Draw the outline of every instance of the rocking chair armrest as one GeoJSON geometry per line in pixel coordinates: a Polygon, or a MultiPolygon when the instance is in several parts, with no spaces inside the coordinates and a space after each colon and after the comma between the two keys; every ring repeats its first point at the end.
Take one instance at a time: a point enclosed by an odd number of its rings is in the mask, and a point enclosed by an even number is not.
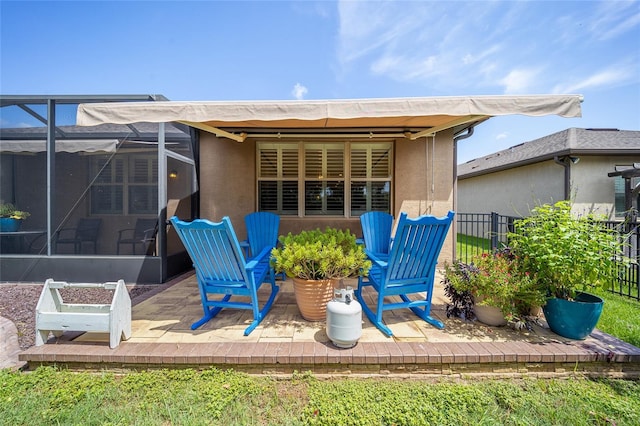
{"type": "Polygon", "coordinates": [[[250,253],[250,245],[248,239],[246,239],[242,241],[239,241],[239,244],[244,253],[245,257],[248,257],[250,253]]]}
{"type": "Polygon", "coordinates": [[[271,248],[267,246],[262,249],[262,250],[259,254],[250,261],[247,264],[247,270],[253,270],[258,264],[267,261],[268,263],[270,257],[271,249],[271,248]]]}
{"type": "Polygon", "coordinates": [[[365,249],[365,252],[369,258],[376,266],[380,268],[385,269],[388,267],[388,262],[380,259],[372,252],[368,250],[365,249]]]}

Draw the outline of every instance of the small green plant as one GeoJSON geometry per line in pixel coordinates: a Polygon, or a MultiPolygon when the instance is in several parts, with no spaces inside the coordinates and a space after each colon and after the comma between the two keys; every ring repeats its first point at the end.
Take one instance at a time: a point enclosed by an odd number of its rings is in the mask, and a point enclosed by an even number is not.
{"type": "Polygon", "coordinates": [[[446,305],[446,314],[448,318],[452,317],[459,317],[465,320],[473,320],[475,316],[473,309],[474,303],[473,296],[469,290],[459,290],[455,287],[454,282],[471,279],[471,274],[475,273],[477,269],[472,265],[456,260],[451,264],[445,263],[445,275],[442,281],[444,285],[444,292],[451,303],[446,305]]]}
{"type": "Polygon", "coordinates": [[[514,232],[508,234],[510,245],[522,259],[522,268],[535,276],[537,281],[548,296],[571,300],[575,298],[576,293],[612,284],[617,278],[618,261],[625,260],[622,256],[623,243],[619,240],[616,232],[605,227],[601,222],[602,218],[592,214],[573,216],[570,201],[561,201],[552,205],[546,204],[533,208],[531,216],[515,222],[514,232]]]}
{"type": "Polygon", "coordinates": [[[306,373],[303,379],[252,375],[235,371],[179,369],[171,370],[153,370],[111,373],[106,371],[76,372],[45,367],[26,372],[0,369],[0,425],[113,425],[117,424],[156,425],[222,424],[229,425],[410,425],[510,424],[635,425],[640,417],[640,380],[588,380],[583,378],[498,380],[447,379],[411,380],[402,377],[364,378],[346,377],[318,378],[306,373]]]}
{"type": "Polygon", "coordinates": [[[11,218],[20,220],[25,219],[30,216],[29,212],[17,210],[12,203],[7,203],[5,204],[0,204],[0,218],[11,218]]]}
{"type": "MultiPolygon", "coordinates": [[[[455,301],[464,302],[466,293],[471,294],[479,305],[496,307],[500,309],[507,321],[517,321],[528,315],[532,306],[541,306],[544,302],[544,294],[537,288],[535,278],[527,271],[523,271],[520,265],[520,260],[508,248],[492,253],[486,253],[472,257],[472,262],[468,265],[458,261],[452,265],[446,264],[444,278],[445,290],[451,286],[455,291],[447,291],[452,294],[459,294],[455,301]]],[[[467,317],[468,303],[460,306],[462,314],[467,317]]]]}
{"type": "Polygon", "coordinates": [[[316,230],[303,231],[298,234],[289,234],[279,238],[282,245],[272,250],[272,263],[277,272],[284,272],[287,276],[310,280],[337,279],[366,274],[371,265],[362,247],[357,244],[355,236],[349,230],[345,231],[327,227],[325,231],[316,230]]]}

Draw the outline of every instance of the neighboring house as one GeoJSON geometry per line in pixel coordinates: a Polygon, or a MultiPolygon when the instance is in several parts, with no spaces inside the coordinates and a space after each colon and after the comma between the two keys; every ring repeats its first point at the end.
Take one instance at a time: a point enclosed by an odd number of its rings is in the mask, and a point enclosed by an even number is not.
{"type": "MultiPolygon", "coordinates": [[[[458,208],[459,212],[480,213],[496,212],[505,215],[519,216],[528,215],[531,209],[537,205],[571,198],[576,212],[593,211],[604,214],[611,219],[621,219],[625,213],[625,179],[620,170],[630,169],[640,161],[640,131],[609,129],[592,129],[570,128],[565,130],[528,142],[458,165],[458,208]],[[617,176],[608,176],[617,171],[617,176]]],[[[640,178],[632,177],[628,182],[634,187],[640,182],[640,178]]],[[[637,191],[633,206],[638,207],[637,191]]]]}
{"type": "MultiPolygon", "coordinates": [[[[50,239],[58,227],[84,217],[100,218],[105,226],[95,253],[89,250],[61,254],[51,242],[38,253],[21,252],[0,256],[0,280],[39,280],[52,276],[59,279],[101,281],[123,278],[129,282],[163,282],[185,267],[185,253],[172,229],[160,225],[155,254],[117,254],[117,225],[133,225],[137,217],[156,216],[161,224],[176,211],[180,218],[204,217],[216,221],[229,215],[240,240],[246,237],[243,216],[254,211],[270,211],[281,215],[280,234],[333,225],[360,234],[359,214],[371,210],[386,211],[396,216],[403,210],[413,216],[421,214],[445,215],[448,210],[455,210],[455,147],[458,140],[471,136],[473,128],[491,117],[505,114],[579,116],[582,98],[577,95],[534,96],[507,96],[291,101],[157,102],[153,99],[125,102],[76,101],[77,115],[74,129],[128,128],[130,132],[112,153],[79,152],[46,156],[51,150],[39,154],[41,170],[56,170],[55,191],[48,191],[46,173],[29,186],[23,178],[35,165],[23,164],[30,156],[1,151],[2,160],[14,167],[3,171],[3,191],[22,203],[36,198],[52,200],[50,205],[38,208],[38,221],[25,221],[25,225],[46,228],[50,239]],[[143,126],[156,126],[157,136],[140,140],[135,130],[143,126]],[[185,140],[172,139],[175,129],[184,132],[185,140]]],[[[69,132],[45,120],[49,144],[58,152],[69,132]]],[[[441,261],[454,256],[453,232],[441,251],[441,261]]],[[[28,101],[2,98],[3,106],[28,101]]],[[[45,101],[56,104],[55,97],[45,101]]]]}

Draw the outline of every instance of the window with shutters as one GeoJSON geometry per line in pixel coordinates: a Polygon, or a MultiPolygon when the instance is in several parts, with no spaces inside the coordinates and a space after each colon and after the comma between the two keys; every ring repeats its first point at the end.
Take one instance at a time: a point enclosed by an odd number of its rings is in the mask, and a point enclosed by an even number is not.
{"type": "Polygon", "coordinates": [[[282,142],[277,143],[259,142],[257,145],[258,211],[268,211],[283,215],[316,216],[358,216],[364,212],[373,210],[391,212],[392,157],[392,142],[365,143],[361,142],[282,142]]]}
{"type": "Polygon", "coordinates": [[[112,157],[95,156],[92,161],[92,176],[97,176],[91,187],[91,214],[150,215],[157,215],[157,205],[158,201],[157,194],[158,189],[157,182],[158,177],[157,158],[153,156],[128,155],[112,157]]]}

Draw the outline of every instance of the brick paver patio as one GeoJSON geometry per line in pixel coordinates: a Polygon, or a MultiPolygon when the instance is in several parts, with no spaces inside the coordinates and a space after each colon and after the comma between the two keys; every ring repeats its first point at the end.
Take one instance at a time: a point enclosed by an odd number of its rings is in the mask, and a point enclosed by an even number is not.
{"type": "MultiPolygon", "coordinates": [[[[579,375],[618,377],[640,377],[640,349],[598,331],[583,341],[565,339],[549,331],[544,322],[530,331],[520,332],[504,327],[491,327],[475,322],[465,322],[456,318],[445,318],[445,300],[438,279],[433,300],[433,315],[445,323],[445,330],[439,330],[417,318],[407,309],[385,313],[384,320],[394,333],[394,338],[387,338],[363,316],[363,336],[352,349],[339,349],[332,344],[326,334],[324,322],[306,322],[298,313],[291,280],[280,281],[281,290],[270,313],[249,336],[243,336],[243,331],[252,316],[249,311],[225,310],[198,330],[192,331],[189,326],[202,316],[202,312],[195,275],[188,274],[148,294],[146,300],[136,301],[132,311],[132,337],[114,349],[108,349],[108,335],[92,333],[66,333],[58,340],[52,339],[43,346],[29,348],[18,356],[32,366],[43,364],[64,364],[70,368],[125,369],[215,366],[263,374],[290,374],[296,371],[312,371],[317,374],[396,375],[560,376],[579,375]]],[[[354,280],[345,283],[356,286],[354,280]]]]}

